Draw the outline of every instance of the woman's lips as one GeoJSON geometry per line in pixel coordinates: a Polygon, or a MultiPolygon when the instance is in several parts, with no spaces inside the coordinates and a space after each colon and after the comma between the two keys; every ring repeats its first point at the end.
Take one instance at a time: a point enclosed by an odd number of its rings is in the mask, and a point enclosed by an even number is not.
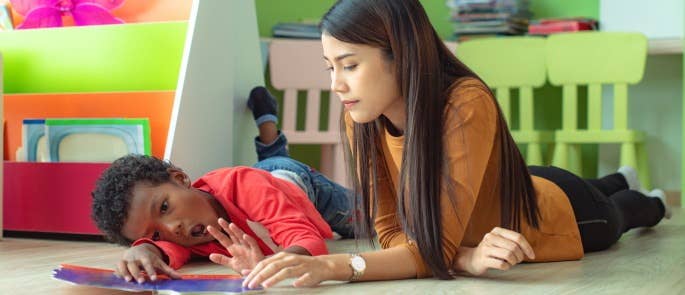
{"type": "Polygon", "coordinates": [[[346,108],[350,108],[359,102],[359,100],[343,100],[342,103],[345,107],[346,108]]]}

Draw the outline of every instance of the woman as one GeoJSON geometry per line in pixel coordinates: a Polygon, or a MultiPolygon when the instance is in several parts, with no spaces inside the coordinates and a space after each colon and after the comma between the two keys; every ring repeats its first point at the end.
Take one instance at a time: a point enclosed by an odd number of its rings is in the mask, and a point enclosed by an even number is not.
{"type": "Polygon", "coordinates": [[[311,286],[325,280],[383,280],[433,276],[448,279],[461,272],[479,275],[490,269],[506,270],[523,261],[558,261],[581,259],[584,252],[605,249],[618,240],[621,234],[631,228],[656,225],[666,213],[663,201],[630,189],[638,189],[635,171],[629,168],[598,180],[586,181],[561,169],[550,167],[527,168],[508,130],[504,119],[488,87],[444,46],[418,0],[340,0],[325,15],[321,23],[324,58],[331,72],[332,90],[342,99],[345,106],[346,143],[354,164],[351,170],[354,175],[355,205],[359,214],[358,235],[370,237],[372,220],[383,250],[352,255],[344,254],[309,257],[280,253],[261,262],[246,277],[244,285],[269,287],[286,278],[297,278],[293,286],[311,286]],[[630,214],[638,209],[641,214],[630,214]]]}

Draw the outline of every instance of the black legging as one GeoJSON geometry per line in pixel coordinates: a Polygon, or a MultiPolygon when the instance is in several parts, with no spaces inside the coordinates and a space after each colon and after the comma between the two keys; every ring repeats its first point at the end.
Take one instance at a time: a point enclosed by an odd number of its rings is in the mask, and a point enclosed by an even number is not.
{"type": "Polygon", "coordinates": [[[646,196],[640,192],[628,189],[628,185],[622,174],[617,173],[609,175],[599,179],[583,179],[565,170],[555,167],[529,166],[529,172],[533,175],[547,179],[557,184],[566,194],[573,208],[585,252],[599,251],[608,248],[616,242],[623,233],[633,228],[647,226],[654,226],[663,218],[665,210],[663,203],[657,198],[646,196]]]}

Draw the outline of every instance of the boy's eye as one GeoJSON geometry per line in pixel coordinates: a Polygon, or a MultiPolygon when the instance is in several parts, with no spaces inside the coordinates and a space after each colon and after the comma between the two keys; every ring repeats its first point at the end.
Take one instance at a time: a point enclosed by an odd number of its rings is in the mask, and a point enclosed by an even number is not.
{"type": "Polygon", "coordinates": [[[329,66],[324,69],[327,71],[332,71],[335,69],[331,66],[329,66]]]}
{"type": "Polygon", "coordinates": [[[154,231],[153,235],[152,236],[152,240],[154,241],[158,241],[160,239],[160,235],[158,231],[154,231]]]}
{"type": "Polygon", "coordinates": [[[168,209],[168,203],[167,201],[163,201],[163,202],[160,207],[160,211],[161,213],[165,213],[168,209]]]}

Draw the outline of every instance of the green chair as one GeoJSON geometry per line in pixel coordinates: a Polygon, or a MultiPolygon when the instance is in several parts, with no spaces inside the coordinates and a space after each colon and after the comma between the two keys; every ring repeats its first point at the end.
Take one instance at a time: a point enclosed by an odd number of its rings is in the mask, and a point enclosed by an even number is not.
{"type": "Polygon", "coordinates": [[[547,144],[551,145],[555,139],[553,131],[534,130],[534,112],[533,89],[543,86],[546,81],[545,50],[545,39],[534,37],[503,37],[498,38],[479,39],[467,41],[459,44],[456,51],[458,58],[474,71],[491,87],[495,90],[496,97],[509,126],[513,137],[516,142],[527,146],[526,160],[529,165],[543,165],[542,145],[547,144]],[[518,107],[520,128],[513,129],[511,125],[512,109],[511,93],[512,89],[518,89],[519,103],[518,107]]]}
{"type": "Polygon", "coordinates": [[[581,33],[558,34],[550,36],[547,41],[546,55],[549,79],[552,85],[562,86],[562,129],[555,133],[556,148],[553,161],[554,165],[580,174],[582,166],[580,144],[591,144],[620,143],[620,164],[637,168],[642,183],[646,188],[650,188],[650,183],[645,144],[645,133],[628,128],[628,85],[637,83],[642,79],[645,65],[647,50],[647,41],[644,35],[636,33],[585,32],[581,33]],[[602,127],[602,85],[613,85],[613,126],[607,129],[602,127]],[[587,129],[579,129],[578,113],[578,86],[587,86],[587,129]]]}

